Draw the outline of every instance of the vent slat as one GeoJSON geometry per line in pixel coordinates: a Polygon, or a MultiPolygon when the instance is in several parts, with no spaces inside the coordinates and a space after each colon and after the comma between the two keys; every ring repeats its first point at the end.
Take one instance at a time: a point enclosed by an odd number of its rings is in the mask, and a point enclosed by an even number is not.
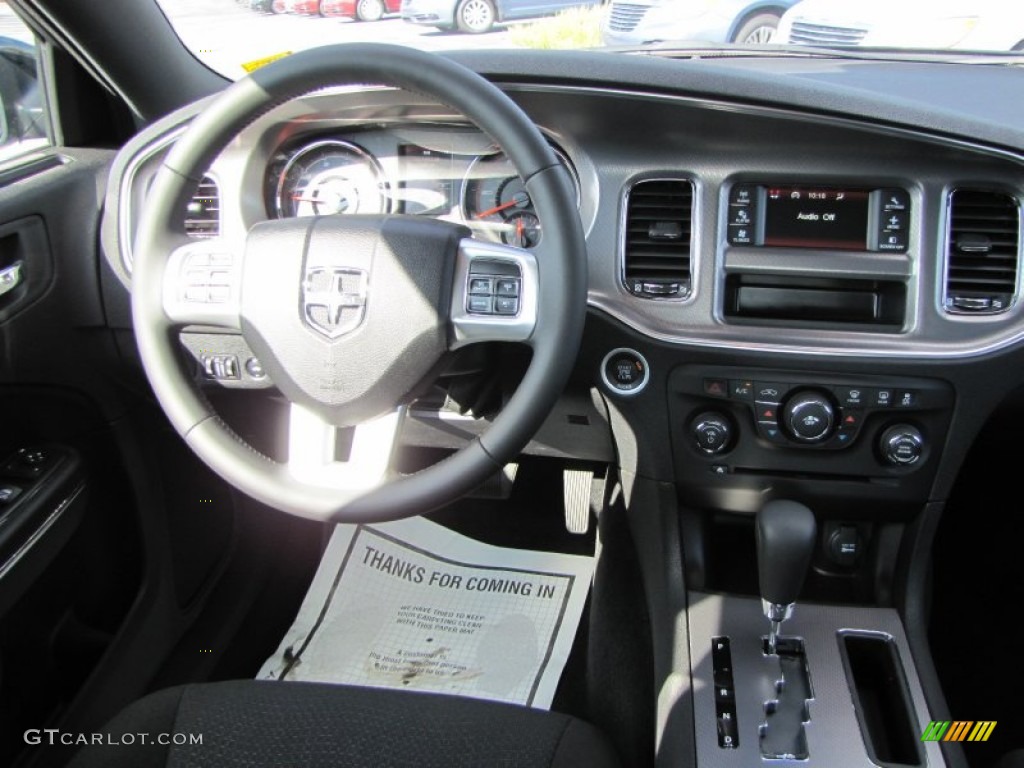
{"type": "Polygon", "coordinates": [[[691,286],[691,258],[693,187],[689,180],[650,180],[636,183],[630,190],[627,205],[624,251],[624,270],[627,287],[633,294],[649,298],[666,296],[676,298],[688,294],[691,286]]]}
{"type": "Polygon", "coordinates": [[[1020,254],[1020,211],[1017,199],[1006,194],[975,190],[957,190],[952,193],[950,203],[950,229],[946,247],[947,259],[945,308],[948,312],[977,314],[1003,311],[1009,306],[1016,294],[1020,254]]]}
{"type": "Polygon", "coordinates": [[[198,238],[206,238],[218,236],[220,232],[220,210],[219,189],[217,183],[211,178],[205,175],[198,185],[196,190],[187,206],[184,224],[186,233],[191,237],[198,238]]]}

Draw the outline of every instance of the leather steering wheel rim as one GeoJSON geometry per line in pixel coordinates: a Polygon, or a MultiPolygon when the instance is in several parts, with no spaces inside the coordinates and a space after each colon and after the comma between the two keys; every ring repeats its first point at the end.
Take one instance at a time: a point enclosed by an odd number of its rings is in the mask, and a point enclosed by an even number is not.
{"type": "Polygon", "coordinates": [[[143,366],[161,406],[190,448],[216,473],[244,493],[272,507],[303,517],[340,522],[379,522],[421,514],[459,499],[513,459],[536,432],[564,389],[580,343],[586,308],[587,269],[585,243],[570,177],[537,127],[506,94],[477,74],[444,57],[399,46],[379,44],[345,44],[312,49],[281,59],[232,84],[197,116],[166,157],[153,182],[137,234],[132,285],[132,318],[143,366]],[[197,183],[224,146],[251,122],[278,105],[321,89],[356,84],[391,86],[431,97],[458,111],[497,142],[522,178],[544,224],[542,241],[537,248],[538,294],[536,323],[528,341],[534,354],[521,384],[486,432],[448,458],[413,475],[400,476],[350,498],[341,498],[335,490],[298,481],[285,466],[257,452],[220,420],[179,362],[177,346],[180,325],[169,318],[163,307],[164,275],[171,252],[185,241],[182,213],[197,183]]]}

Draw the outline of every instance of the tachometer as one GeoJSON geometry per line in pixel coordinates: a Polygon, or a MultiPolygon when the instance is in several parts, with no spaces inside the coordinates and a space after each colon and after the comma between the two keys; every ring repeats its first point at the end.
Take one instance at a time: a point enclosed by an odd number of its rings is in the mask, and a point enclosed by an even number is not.
{"type": "MultiPolygon", "coordinates": [[[[539,242],[541,235],[541,226],[532,202],[523,182],[503,152],[478,157],[470,164],[463,181],[461,199],[462,214],[466,222],[479,234],[483,234],[495,240],[521,247],[532,247],[539,242]]],[[[569,170],[576,189],[577,205],[580,194],[579,181],[569,160],[561,150],[553,147],[556,156],[569,170]]]]}
{"type": "Polygon", "coordinates": [[[379,164],[373,156],[353,143],[337,140],[322,140],[305,146],[290,157],[278,175],[275,198],[276,213],[279,218],[301,216],[362,213],[375,214],[390,212],[391,198],[386,178],[379,164]]]}

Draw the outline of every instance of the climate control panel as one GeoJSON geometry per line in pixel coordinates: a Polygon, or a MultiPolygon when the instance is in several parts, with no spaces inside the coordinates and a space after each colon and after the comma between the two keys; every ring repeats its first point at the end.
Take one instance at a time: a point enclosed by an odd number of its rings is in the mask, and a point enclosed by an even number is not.
{"type": "Polygon", "coordinates": [[[677,480],[692,492],[687,498],[704,500],[718,508],[756,509],[762,493],[791,493],[838,497],[856,506],[875,500],[901,501],[927,499],[956,400],[951,385],[939,379],[910,377],[713,366],[690,364],[675,367],[669,375],[669,405],[677,480]]]}
{"type": "Polygon", "coordinates": [[[866,420],[876,414],[891,416],[939,407],[948,400],[946,390],[923,384],[916,385],[886,380],[863,381],[853,384],[804,375],[787,381],[759,380],[752,377],[732,378],[709,376],[701,377],[699,391],[709,400],[727,400],[744,405],[749,412],[758,437],[765,442],[780,446],[834,450],[848,448],[856,441],[866,420]]]}

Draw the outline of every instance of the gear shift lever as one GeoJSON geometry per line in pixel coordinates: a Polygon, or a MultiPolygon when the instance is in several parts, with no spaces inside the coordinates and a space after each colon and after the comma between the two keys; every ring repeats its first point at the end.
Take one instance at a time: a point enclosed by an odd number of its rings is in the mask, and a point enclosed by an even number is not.
{"type": "Polygon", "coordinates": [[[768,639],[769,652],[775,655],[777,638],[782,622],[790,617],[810,563],[816,536],[816,525],[813,513],[805,505],[789,500],[776,500],[766,503],[757,515],[756,538],[760,590],[764,612],[771,623],[768,639]]]}

